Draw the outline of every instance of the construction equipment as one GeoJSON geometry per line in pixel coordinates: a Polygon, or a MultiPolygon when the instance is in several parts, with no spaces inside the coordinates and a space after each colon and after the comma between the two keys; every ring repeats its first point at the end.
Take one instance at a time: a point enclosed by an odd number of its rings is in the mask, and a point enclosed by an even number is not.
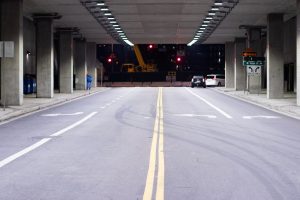
{"type": "Polygon", "coordinates": [[[125,72],[156,72],[157,70],[157,65],[155,64],[146,64],[144,60],[140,50],[138,46],[139,45],[134,45],[134,51],[138,61],[139,65],[137,66],[131,63],[127,63],[122,65],[122,71],[125,72]]]}

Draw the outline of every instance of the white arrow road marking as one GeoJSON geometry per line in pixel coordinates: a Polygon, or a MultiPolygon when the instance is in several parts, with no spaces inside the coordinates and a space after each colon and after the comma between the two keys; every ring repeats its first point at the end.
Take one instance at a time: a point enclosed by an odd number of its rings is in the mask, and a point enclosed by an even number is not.
{"type": "Polygon", "coordinates": [[[191,114],[174,114],[174,116],[183,117],[206,117],[212,119],[218,118],[214,115],[205,115],[191,114]]]}
{"type": "Polygon", "coordinates": [[[243,116],[243,119],[252,119],[257,118],[272,119],[278,119],[281,117],[275,116],[269,116],[260,115],[256,116],[243,116]]]}
{"type": "Polygon", "coordinates": [[[59,113],[49,114],[41,115],[44,117],[50,117],[65,116],[74,116],[83,114],[83,112],[76,112],[78,113],[65,114],[59,113]]]}

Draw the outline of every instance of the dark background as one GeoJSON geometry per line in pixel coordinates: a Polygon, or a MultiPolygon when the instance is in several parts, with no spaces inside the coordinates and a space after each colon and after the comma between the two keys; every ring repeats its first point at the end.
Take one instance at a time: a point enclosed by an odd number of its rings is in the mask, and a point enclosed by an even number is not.
{"type": "Polygon", "coordinates": [[[194,75],[205,75],[213,73],[217,73],[224,74],[225,62],[224,64],[225,58],[224,45],[217,44],[211,45],[194,45],[190,47],[185,45],[163,44],[153,44],[151,49],[148,43],[139,45],[145,63],[151,63],[156,64],[158,68],[158,72],[153,73],[147,72],[139,72],[133,73],[121,72],[122,66],[125,63],[132,63],[138,66],[138,62],[133,49],[133,47],[122,45],[101,44],[103,45],[98,45],[97,52],[97,57],[99,61],[103,63],[105,70],[105,75],[108,81],[164,81],[168,71],[176,71],[176,81],[190,81],[190,78],[194,75]],[[108,62],[108,58],[113,58],[112,62],[108,62]],[[179,63],[176,59],[180,57],[181,61],[179,63]]]}

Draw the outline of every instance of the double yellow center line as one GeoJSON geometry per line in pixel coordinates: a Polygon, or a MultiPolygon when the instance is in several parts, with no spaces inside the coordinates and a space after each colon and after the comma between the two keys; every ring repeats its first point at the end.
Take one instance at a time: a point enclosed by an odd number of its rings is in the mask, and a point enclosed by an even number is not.
{"type": "Polygon", "coordinates": [[[154,195],[153,190],[153,189],[156,185],[155,199],[158,200],[164,200],[164,174],[165,170],[164,157],[164,148],[163,143],[164,145],[163,124],[163,109],[162,92],[162,88],[159,88],[158,96],[157,101],[156,115],[153,134],[152,142],[151,146],[149,166],[148,171],[146,183],[143,198],[143,200],[152,200],[152,196],[154,195]],[[157,178],[155,181],[155,175],[157,171],[157,178]]]}

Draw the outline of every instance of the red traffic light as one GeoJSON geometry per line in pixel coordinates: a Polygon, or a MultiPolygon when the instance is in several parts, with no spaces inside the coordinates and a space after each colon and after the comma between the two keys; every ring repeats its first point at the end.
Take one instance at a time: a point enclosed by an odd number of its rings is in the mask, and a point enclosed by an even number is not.
{"type": "Polygon", "coordinates": [[[151,45],[150,43],[149,48],[152,49],[153,47],[152,43],[151,45]]]}
{"type": "Polygon", "coordinates": [[[109,57],[107,61],[109,62],[107,63],[109,63],[113,62],[112,61],[111,57],[110,59],[109,57]]]}
{"type": "Polygon", "coordinates": [[[181,62],[181,57],[177,57],[176,61],[177,59],[177,62],[181,62]]]}

